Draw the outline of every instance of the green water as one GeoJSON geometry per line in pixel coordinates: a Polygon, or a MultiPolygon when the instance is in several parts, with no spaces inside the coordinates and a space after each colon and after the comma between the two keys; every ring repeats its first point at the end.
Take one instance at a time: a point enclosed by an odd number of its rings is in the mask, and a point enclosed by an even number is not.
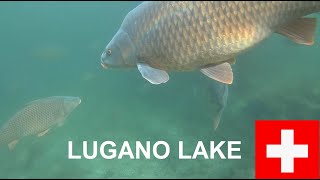
{"type": "Polygon", "coordinates": [[[125,15],[140,2],[0,2],[0,124],[4,123],[26,103],[32,100],[55,95],[78,96],[82,98],[82,103],[68,118],[65,125],[40,138],[28,138],[18,143],[15,149],[11,152],[4,145],[0,150],[0,178],[254,178],[254,123],[256,119],[315,119],[319,118],[320,102],[319,68],[320,63],[319,38],[319,27],[316,34],[316,42],[314,46],[304,46],[295,44],[285,38],[275,34],[255,48],[237,58],[237,62],[234,66],[234,84],[229,87],[228,103],[223,114],[222,120],[217,131],[212,131],[212,103],[209,99],[208,85],[213,82],[199,72],[181,73],[171,73],[168,83],[158,86],[152,85],[142,78],[137,69],[116,70],[112,69],[104,70],[100,65],[100,58],[102,51],[118,29],[125,15]],[[96,159],[68,160],[68,141],[74,141],[74,153],[82,154],[81,142],[88,141],[91,146],[93,141],[103,142],[107,140],[115,141],[118,153],[123,142],[148,141],[155,142],[160,140],[168,142],[171,148],[169,157],[163,160],[151,159],[132,160],[126,156],[122,159],[107,160],[98,155],[96,159]],[[241,160],[206,159],[200,158],[196,160],[178,160],[178,143],[181,139],[185,144],[185,152],[192,153],[198,141],[203,141],[208,148],[208,141],[235,140],[241,141],[241,160]]]}

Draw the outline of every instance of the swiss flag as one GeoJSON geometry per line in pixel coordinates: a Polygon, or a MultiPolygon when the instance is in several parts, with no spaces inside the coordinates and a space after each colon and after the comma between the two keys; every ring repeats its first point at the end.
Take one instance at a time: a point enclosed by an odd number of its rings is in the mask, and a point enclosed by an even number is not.
{"type": "Polygon", "coordinates": [[[320,121],[316,120],[256,120],[255,128],[255,149],[256,161],[255,174],[256,178],[311,178],[320,179],[320,171],[319,167],[320,157],[319,139],[320,133],[320,121]]]}

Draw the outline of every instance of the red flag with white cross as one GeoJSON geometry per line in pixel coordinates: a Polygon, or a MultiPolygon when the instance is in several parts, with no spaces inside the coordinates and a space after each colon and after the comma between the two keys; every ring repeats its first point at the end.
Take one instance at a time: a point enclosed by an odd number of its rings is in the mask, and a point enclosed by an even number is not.
{"type": "Polygon", "coordinates": [[[320,131],[319,133],[320,125],[319,120],[257,120],[255,128],[256,135],[255,144],[256,159],[255,174],[255,178],[309,178],[320,179],[319,161],[320,155],[319,141],[320,131]]]}

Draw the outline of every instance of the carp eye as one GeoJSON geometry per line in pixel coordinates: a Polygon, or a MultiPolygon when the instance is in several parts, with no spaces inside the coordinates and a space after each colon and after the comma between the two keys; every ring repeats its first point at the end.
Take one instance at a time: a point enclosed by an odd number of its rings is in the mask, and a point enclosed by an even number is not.
{"type": "Polygon", "coordinates": [[[108,55],[110,56],[112,52],[111,49],[108,49],[107,52],[108,55]]]}

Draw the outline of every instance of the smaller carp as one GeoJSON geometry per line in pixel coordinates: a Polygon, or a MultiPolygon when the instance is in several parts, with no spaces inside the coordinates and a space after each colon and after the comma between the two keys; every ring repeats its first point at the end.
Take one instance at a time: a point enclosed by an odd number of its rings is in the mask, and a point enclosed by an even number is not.
{"type": "Polygon", "coordinates": [[[71,112],[81,103],[81,99],[79,97],[61,96],[54,96],[36,100],[28,103],[19,111],[11,118],[8,120],[0,130],[0,145],[7,144],[10,150],[13,150],[18,141],[24,137],[32,135],[36,135],[40,137],[46,134],[49,130],[55,126],[63,126],[64,121],[71,112]]]}

